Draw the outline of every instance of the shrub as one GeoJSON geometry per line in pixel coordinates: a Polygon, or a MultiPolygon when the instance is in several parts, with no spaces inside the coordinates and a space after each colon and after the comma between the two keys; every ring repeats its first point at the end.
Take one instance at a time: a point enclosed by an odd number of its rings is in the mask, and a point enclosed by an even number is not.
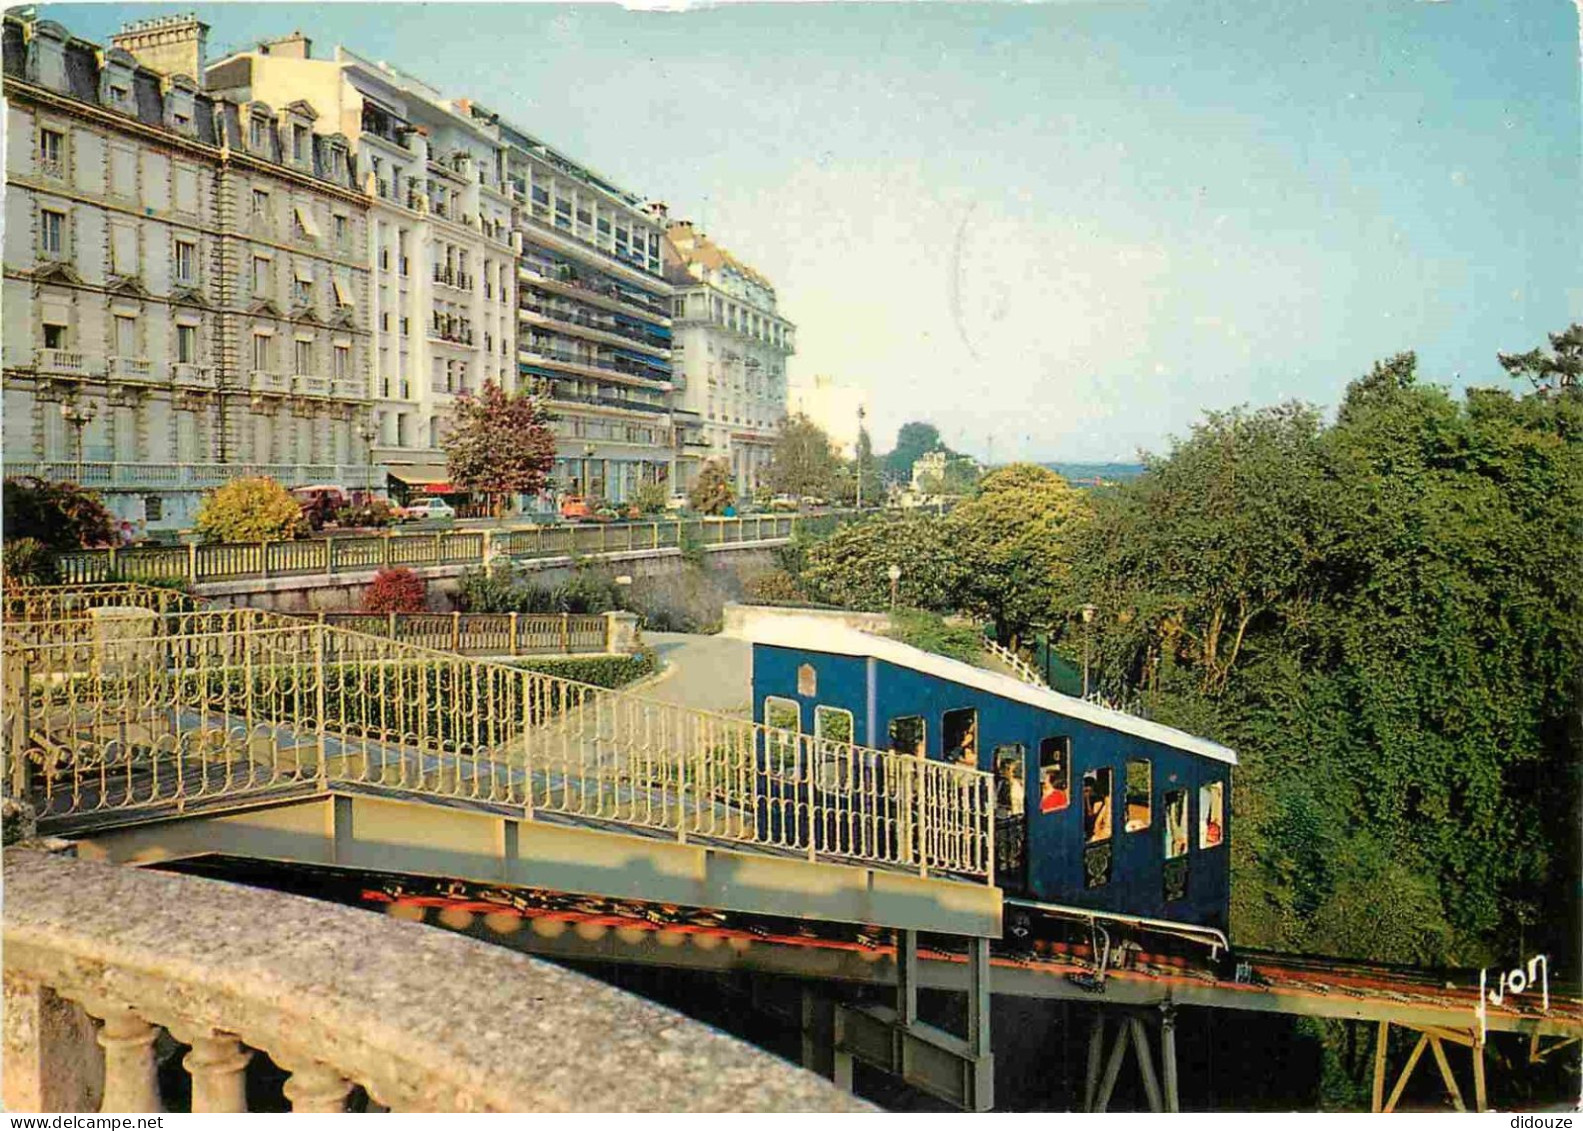
{"type": "Polygon", "coordinates": [[[460,611],[474,613],[538,613],[559,611],[552,591],[530,579],[528,572],[505,562],[490,568],[469,569],[461,577],[457,601],[460,611]]]}
{"type": "Polygon", "coordinates": [[[588,613],[596,614],[623,608],[622,592],[608,572],[580,565],[570,578],[554,591],[554,611],[583,614],[588,613]]]}
{"type": "Polygon", "coordinates": [[[196,526],[207,542],[251,542],[289,540],[307,535],[308,526],[299,503],[281,484],[270,478],[245,478],[233,480],[206,494],[198,512],[196,526]]]}
{"type": "Polygon", "coordinates": [[[693,509],[705,514],[718,515],[735,502],[736,494],[729,471],[723,462],[712,459],[702,467],[689,495],[689,503],[693,509]]]}
{"type": "Polygon", "coordinates": [[[653,673],[658,669],[657,657],[652,650],[644,649],[632,656],[597,656],[560,659],[532,659],[514,662],[513,666],[576,682],[607,688],[619,688],[653,673]]]}
{"type": "Polygon", "coordinates": [[[395,524],[395,510],[390,503],[385,500],[376,498],[362,504],[356,504],[341,508],[335,515],[335,520],[340,527],[385,527],[395,524]]]}
{"type": "Polygon", "coordinates": [[[69,482],[54,482],[31,476],[5,479],[3,486],[3,505],[6,539],[33,539],[49,550],[59,552],[115,543],[115,522],[96,493],[69,482]]]}
{"type": "Polygon", "coordinates": [[[907,609],[891,613],[891,626],[888,635],[914,647],[976,665],[980,663],[984,652],[981,633],[970,626],[949,624],[937,614],[923,610],[907,609]]]}
{"type": "Polygon", "coordinates": [[[394,612],[399,613],[422,612],[426,607],[426,582],[412,570],[404,567],[380,569],[364,594],[363,605],[364,611],[380,613],[394,612]]]}
{"type": "Polygon", "coordinates": [[[3,570],[5,582],[9,584],[28,585],[50,585],[59,583],[60,575],[54,552],[36,538],[24,537],[5,541],[3,551],[3,570]]]}
{"type": "Polygon", "coordinates": [[[749,600],[762,603],[806,603],[808,599],[795,578],[786,570],[775,569],[756,575],[745,582],[745,595],[749,600]]]}
{"type": "Polygon", "coordinates": [[[665,511],[668,496],[666,484],[646,482],[639,485],[632,495],[630,501],[640,514],[649,515],[660,514],[665,511]]]}

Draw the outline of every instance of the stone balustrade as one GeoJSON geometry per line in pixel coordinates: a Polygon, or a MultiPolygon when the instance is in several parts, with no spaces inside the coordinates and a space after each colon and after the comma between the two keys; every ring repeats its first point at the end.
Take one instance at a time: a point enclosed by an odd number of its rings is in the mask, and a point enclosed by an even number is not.
{"type": "Polygon", "coordinates": [[[359,1086],[372,1104],[403,1111],[753,1110],[758,1111],[858,1111],[863,1105],[827,1082],[756,1048],[600,982],[484,942],[348,907],[211,880],[82,861],[29,848],[7,848],[4,863],[5,1108],[10,1111],[85,1110],[152,1112],[162,1110],[158,1071],[163,1029],[188,1049],[180,1063],[190,1075],[193,1112],[245,1111],[250,1060],[262,1053],[289,1074],[283,1092],[295,1111],[340,1112],[359,1086]]]}

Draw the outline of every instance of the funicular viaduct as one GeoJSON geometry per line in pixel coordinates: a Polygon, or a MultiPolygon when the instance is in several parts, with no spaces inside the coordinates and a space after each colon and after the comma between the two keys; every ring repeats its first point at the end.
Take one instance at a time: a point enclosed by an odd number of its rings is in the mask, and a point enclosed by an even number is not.
{"type": "Polygon", "coordinates": [[[7,592],[4,654],[5,774],[9,794],[31,804],[40,833],[73,842],[78,857],[139,866],[214,857],[359,875],[392,913],[482,933],[528,952],[561,959],[781,974],[819,983],[894,987],[891,1006],[804,998],[805,1063],[849,1085],[854,1058],[970,1110],[993,1107],[990,994],[1104,1003],[1089,1038],[1084,1109],[1105,1110],[1130,1050],[1152,1109],[1179,1110],[1174,1017],[1183,1008],[1267,1011],[1377,1022],[1374,1109],[1391,1110],[1427,1051],[1456,1106],[1487,1107],[1483,1059],[1490,1033],[1522,1033],[1535,1060],[1583,1035],[1583,1010],[1575,996],[1508,996],[1481,1009],[1474,981],[1259,954],[1195,968],[1133,952],[1117,963],[1082,947],[1058,952],[1020,947],[1007,931],[995,878],[993,788],[984,772],[765,728],[755,723],[319,623],[248,609],[199,609],[168,591],[109,584],[7,592]],[[965,994],[965,1033],[947,1033],[918,1019],[920,987],[965,994]],[[1417,1040],[1387,1095],[1389,1027],[1414,1030],[1417,1040]],[[1470,1049],[1472,1094],[1465,1100],[1445,1046],[1470,1049]]]}

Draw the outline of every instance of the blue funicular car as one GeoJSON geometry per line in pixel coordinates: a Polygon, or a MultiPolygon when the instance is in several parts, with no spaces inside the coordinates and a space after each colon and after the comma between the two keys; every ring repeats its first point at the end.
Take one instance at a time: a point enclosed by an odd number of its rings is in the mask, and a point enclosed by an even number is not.
{"type": "Polygon", "coordinates": [[[992,774],[995,799],[995,878],[1009,903],[1084,917],[1116,919],[1185,934],[1224,946],[1229,913],[1230,789],[1235,752],[1222,745],[1155,722],[814,616],[756,616],[738,634],[751,643],[754,719],[761,724],[826,740],[967,765],[992,774]]]}

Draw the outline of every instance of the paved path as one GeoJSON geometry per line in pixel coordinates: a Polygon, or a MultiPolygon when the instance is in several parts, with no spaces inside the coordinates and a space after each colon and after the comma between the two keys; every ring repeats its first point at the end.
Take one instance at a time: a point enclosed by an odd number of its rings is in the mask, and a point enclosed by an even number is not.
{"type": "Polygon", "coordinates": [[[640,693],[645,697],[709,711],[747,717],[751,715],[751,646],[744,641],[725,637],[674,633],[644,632],[644,640],[652,646],[670,670],[666,677],[640,693]]]}

